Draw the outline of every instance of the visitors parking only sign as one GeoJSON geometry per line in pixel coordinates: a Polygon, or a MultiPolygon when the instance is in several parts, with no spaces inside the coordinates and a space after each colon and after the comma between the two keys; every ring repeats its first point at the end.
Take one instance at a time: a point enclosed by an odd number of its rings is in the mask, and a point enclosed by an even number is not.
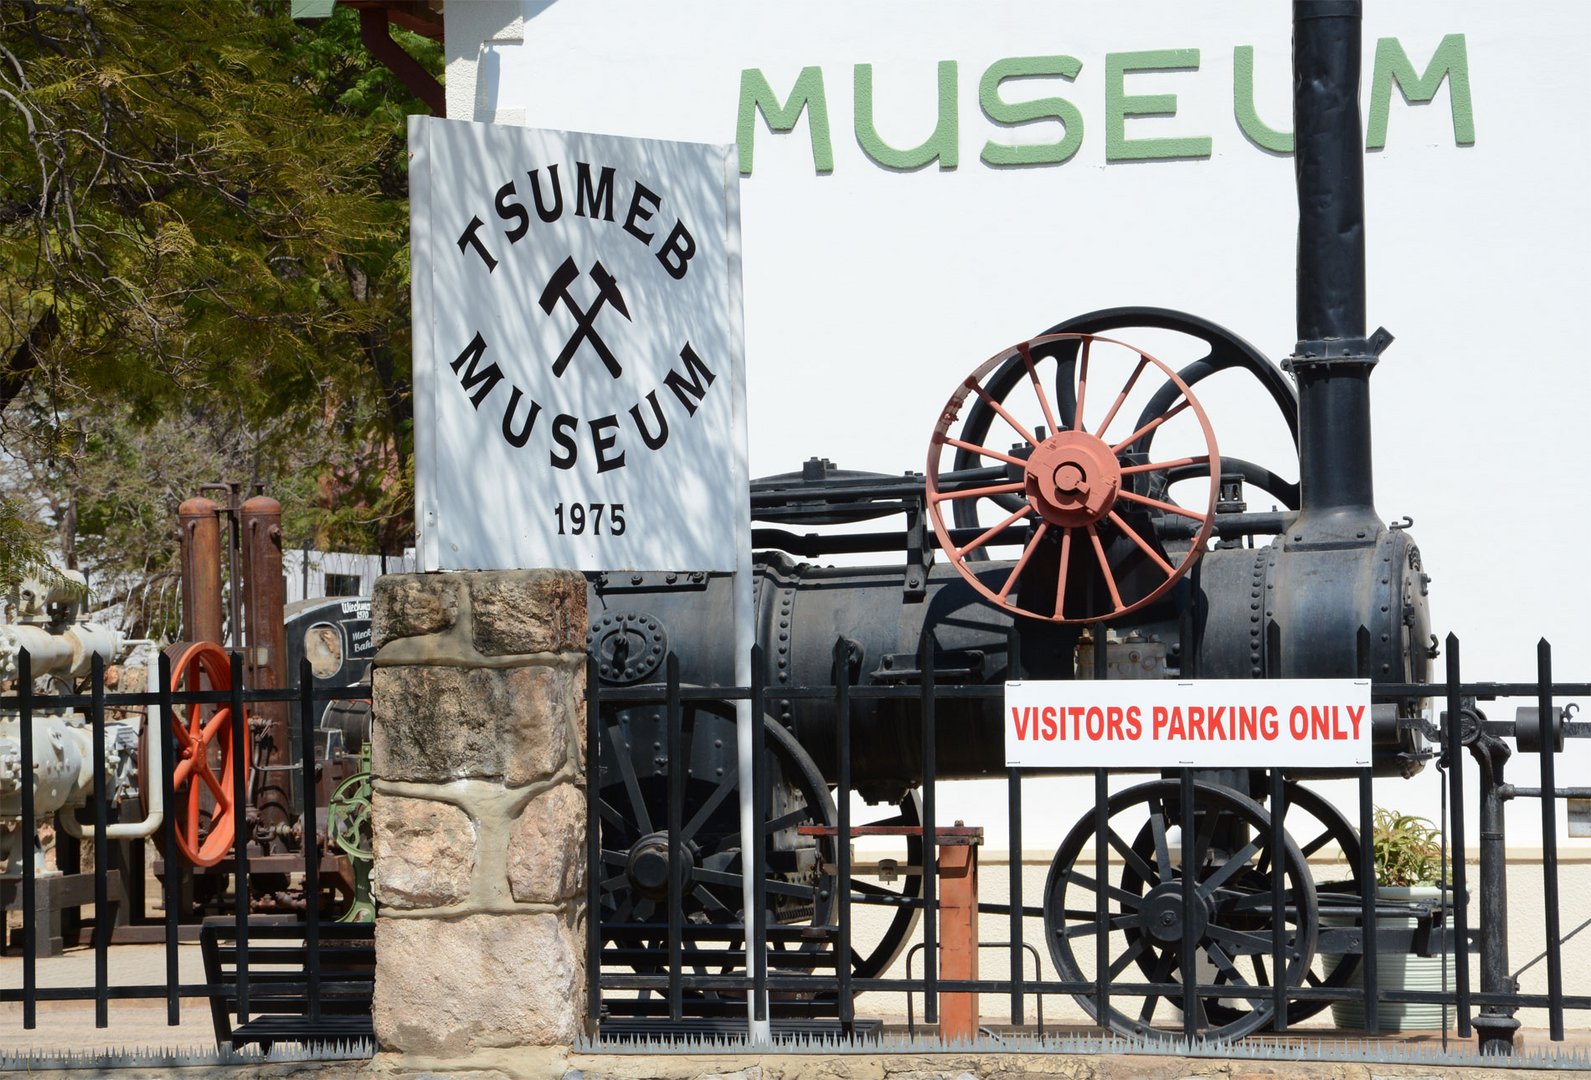
{"type": "Polygon", "coordinates": [[[515,568],[735,570],[747,499],[737,166],[734,148],[411,117],[410,124],[417,534],[424,570],[515,568]]]}
{"type": "Polygon", "coordinates": [[[1371,764],[1371,704],[1369,680],[1229,680],[1131,681],[1010,681],[1005,686],[1005,747],[1008,766],[1042,768],[1115,767],[1291,767],[1358,768],[1371,764]]]}

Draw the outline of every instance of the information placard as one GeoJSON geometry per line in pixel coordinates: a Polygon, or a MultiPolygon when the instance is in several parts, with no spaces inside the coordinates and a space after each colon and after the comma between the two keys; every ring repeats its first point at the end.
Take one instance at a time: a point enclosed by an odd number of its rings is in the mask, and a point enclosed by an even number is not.
{"type": "Polygon", "coordinates": [[[736,570],[737,532],[747,497],[739,279],[738,178],[734,148],[417,118],[410,121],[417,530],[422,569],[518,568],[736,570]]]}
{"type": "Polygon", "coordinates": [[[1371,701],[1369,680],[1125,680],[1117,681],[1009,681],[1005,688],[1005,741],[1007,766],[1042,768],[1140,767],[1293,767],[1356,768],[1371,764],[1371,701]]]}

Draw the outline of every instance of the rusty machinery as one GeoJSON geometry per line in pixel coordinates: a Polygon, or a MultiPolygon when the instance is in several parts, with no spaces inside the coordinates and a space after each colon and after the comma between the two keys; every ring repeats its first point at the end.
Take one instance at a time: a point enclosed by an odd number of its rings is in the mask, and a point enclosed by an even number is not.
{"type": "MultiPolygon", "coordinates": [[[[1360,6],[1357,0],[1298,0],[1294,7],[1295,131],[1299,218],[1296,351],[1279,366],[1236,335],[1200,317],[1153,308],[1119,308],[1072,318],[987,360],[956,387],[931,430],[925,475],[890,476],[837,470],[823,460],[752,484],[757,639],[774,704],[763,720],[772,780],[765,804],[771,922],[816,925],[834,918],[833,856],[817,838],[837,821],[829,787],[838,770],[833,702],[779,689],[828,685],[837,661],[836,635],[846,641],[846,679],[855,687],[923,685],[919,641],[931,641],[934,685],[1002,683],[1019,649],[1022,677],[1374,678],[1383,683],[1424,683],[1434,653],[1421,555],[1405,523],[1388,525],[1373,506],[1368,379],[1391,335],[1366,332],[1362,144],[1358,110],[1360,6]],[[1248,378],[1278,411],[1296,454],[1298,482],[1222,450],[1199,394],[1209,378],[1248,378]],[[1142,339],[1192,342],[1198,358],[1174,367],[1131,343],[1142,339]],[[819,565],[822,558],[905,550],[904,566],[819,565]],[[904,514],[905,532],[857,532],[858,523],[904,514]],[[1257,492],[1273,510],[1248,511],[1257,492]]],[[[1288,772],[1283,863],[1289,897],[1282,972],[1271,972],[1269,900],[1228,910],[1197,901],[1196,963],[1213,980],[1344,985],[1358,964],[1352,955],[1326,974],[1314,956],[1322,896],[1356,912],[1364,894],[1358,830],[1334,807],[1288,772]],[[1314,882],[1306,857],[1333,844],[1344,854],[1346,881],[1314,882]]],[[[640,971],[662,970],[670,844],[666,833],[668,746],[661,707],[606,706],[599,754],[604,937],[640,971]]],[[[710,574],[621,572],[591,578],[589,648],[603,687],[624,689],[662,682],[665,656],[678,655],[684,684],[734,686],[730,579],[710,574]]],[[[731,707],[685,702],[685,921],[734,925],[740,918],[741,853],[733,787],[735,729],[731,707]]],[[[1184,819],[1174,782],[1154,780],[1109,797],[1107,811],[1125,863],[1120,894],[1164,907],[1167,925],[1128,935],[1115,975],[1153,982],[1183,977],[1182,875],[1157,858],[1184,819]]],[[[889,700],[858,693],[851,699],[851,774],[856,790],[898,827],[918,822],[916,790],[924,778],[921,710],[914,695],[889,700]]],[[[1267,844],[1269,776],[1260,769],[1199,773],[1195,817],[1208,873],[1270,897],[1267,844]]],[[[1060,843],[1044,898],[1046,937],[1060,978],[1092,979],[1095,896],[1091,812],[1060,843]]],[[[1006,775],[999,700],[949,694],[936,702],[935,759],[940,780],[1006,775]]],[[[904,866],[851,886],[853,904],[877,904],[885,925],[849,958],[857,978],[881,974],[909,940],[920,906],[920,840],[913,840],[904,866]]],[[[1411,776],[1433,755],[1422,734],[1423,701],[1408,700],[1375,707],[1375,773],[1411,776]]],[[[1208,1001],[1200,1032],[1230,1039],[1270,1022],[1270,1001],[1208,1001]]],[[[1142,995],[1114,998],[1104,1024],[1152,1036],[1170,1021],[1142,995]]],[[[1290,1022],[1320,1011],[1325,1001],[1293,1000],[1290,1022]]]]}
{"type": "MultiPolygon", "coordinates": [[[[322,853],[322,872],[349,898],[356,884],[347,857],[328,848],[325,817],[330,792],[354,774],[370,721],[367,701],[331,701],[316,720],[317,746],[304,748],[295,718],[296,700],[251,704],[242,718],[234,718],[228,706],[194,706],[182,711],[173,724],[181,756],[192,767],[176,776],[178,873],[212,877],[215,888],[224,887],[241,807],[253,905],[257,910],[300,909],[305,899],[291,888],[289,875],[303,868],[306,840],[322,853]],[[244,771],[247,791],[233,792],[233,722],[246,724],[244,771]],[[317,791],[303,792],[301,760],[307,751],[317,760],[317,791]]],[[[280,690],[295,682],[301,661],[307,658],[316,686],[347,686],[369,681],[369,599],[325,598],[285,604],[280,502],[259,492],[242,500],[239,484],[221,484],[204,487],[224,497],[221,503],[203,495],[183,501],[179,509],[185,641],[170,645],[173,688],[223,690],[232,688],[229,650],[241,654],[244,685],[255,690],[280,690]]]]}

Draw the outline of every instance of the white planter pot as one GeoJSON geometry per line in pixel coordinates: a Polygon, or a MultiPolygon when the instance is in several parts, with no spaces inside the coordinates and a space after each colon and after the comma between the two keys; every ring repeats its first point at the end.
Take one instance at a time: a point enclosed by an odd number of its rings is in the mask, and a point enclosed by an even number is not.
{"type": "MultiPolygon", "coordinates": [[[[1398,990],[1441,992],[1445,989],[1451,995],[1455,986],[1453,955],[1427,956],[1405,953],[1377,952],[1377,982],[1379,991],[1398,990]]],[[[1378,1001],[1377,1015],[1381,1032],[1439,1030],[1454,1023],[1454,1009],[1430,1003],[1396,1003],[1378,1001]]],[[[1343,1029],[1362,1030],[1366,1027],[1364,1007],[1359,1001],[1332,1002],[1331,1009],[1336,1026],[1343,1029]]],[[[1435,900],[1443,894],[1439,887],[1380,887],[1377,898],[1390,901],[1435,900]]],[[[1415,918],[1385,918],[1377,921],[1383,926],[1413,929],[1418,924],[1415,918]]],[[[1359,964],[1346,985],[1362,988],[1363,964],[1359,964]]],[[[1325,956],[1323,962],[1328,975],[1342,958],[1325,956]]]]}

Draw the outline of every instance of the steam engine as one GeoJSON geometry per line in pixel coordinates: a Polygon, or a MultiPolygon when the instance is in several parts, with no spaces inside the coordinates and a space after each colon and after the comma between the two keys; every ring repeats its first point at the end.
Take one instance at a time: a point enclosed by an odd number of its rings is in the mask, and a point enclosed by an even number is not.
{"type": "MultiPolygon", "coordinates": [[[[1010,678],[1372,678],[1379,683],[1424,683],[1434,654],[1422,561],[1405,523],[1388,525],[1373,506],[1368,378],[1392,336],[1366,330],[1361,141],[1358,113],[1359,4],[1298,2],[1294,22],[1295,139],[1299,213],[1297,347],[1280,366],[1229,331],[1196,316],[1146,307],[1082,314],[995,355],[955,386],[928,439],[925,471],[896,477],[838,471],[824,461],[751,485],[757,640],[772,705],[764,719],[774,775],[769,820],[793,821],[804,799],[814,823],[833,822],[827,786],[838,774],[834,707],[795,688],[828,685],[841,656],[851,686],[921,686],[927,654],[934,684],[999,684],[1010,678]],[[1298,454],[1296,485],[1261,464],[1223,454],[1199,395],[1207,377],[1232,370],[1251,376],[1279,411],[1298,454]],[[1140,338],[1170,332],[1201,344],[1197,358],[1174,367],[1138,347],[1140,338]],[[888,566],[823,565],[826,557],[900,552],[888,566]],[[864,531],[881,519],[905,520],[895,532],[864,531]],[[1256,491],[1276,509],[1249,512],[1256,491]]],[[[660,683],[666,655],[678,655],[683,684],[735,686],[731,580],[703,573],[598,574],[591,583],[589,648],[604,688],[660,683]]],[[[607,708],[601,750],[604,862],[624,867],[604,884],[602,918],[612,941],[663,915],[670,844],[662,829],[667,761],[660,709],[648,705],[607,708]]],[[[738,918],[739,828],[727,790],[736,760],[731,711],[697,710],[689,752],[686,920],[701,924],[738,918]]],[[[1235,918],[1215,900],[1200,908],[1194,938],[1228,918],[1226,942],[1266,929],[1251,916],[1269,903],[1267,855],[1238,873],[1235,865],[1268,830],[1263,771],[1229,769],[1199,776],[1200,873],[1266,892],[1235,918]]],[[[1189,967],[1181,924],[1187,871],[1165,864],[1166,830],[1190,825],[1161,781],[1110,797],[1110,815],[1136,807],[1151,820],[1120,835],[1131,856],[1120,889],[1164,902],[1168,930],[1129,931],[1127,957],[1155,982],[1189,967]]],[[[922,716],[918,697],[856,695],[850,706],[852,784],[870,802],[898,805],[892,824],[913,821],[913,789],[923,782],[922,716]]],[[[1298,898],[1283,979],[1297,985],[1314,961],[1316,889],[1301,848],[1333,840],[1357,868],[1358,831],[1289,772],[1288,829],[1307,819],[1310,832],[1279,854],[1298,898]]],[[[936,701],[935,774],[944,780],[1005,774],[1004,733],[998,697],[946,696],[936,701]]],[[[814,828],[768,838],[774,920],[821,921],[835,886],[814,828]]],[[[1045,896],[1046,937],[1061,975],[1083,978],[1066,928],[1076,906],[1091,910],[1098,887],[1071,865],[1092,836],[1092,813],[1060,845],[1045,896]]],[[[1413,775],[1429,756],[1415,721],[1423,703],[1412,699],[1375,707],[1374,768],[1381,775],[1413,775]]],[[[908,938],[913,882],[907,877],[883,942],[853,959],[858,976],[881,972],[908,938]]],[[[1209,1026],[1230,1037],[1265,1023],[1267,1008],[1224,1005],[1209,1026]]],[[[1112,1012],[1110,1026],[1153,1034],[1153,996],[1142,1014],[1112,1012]]],[[[1199,963],[1233,961],[1206,940],[1199,963]]],[[[1336,985],[1352,973],[1352,959],[1325,978],[1336,985]]],[[[1295,1002],[1290,1021],[1322,1007],[1295,1002]]],[[[1355,873],[1343,896],[1368,888],[1355,873]]]]}

